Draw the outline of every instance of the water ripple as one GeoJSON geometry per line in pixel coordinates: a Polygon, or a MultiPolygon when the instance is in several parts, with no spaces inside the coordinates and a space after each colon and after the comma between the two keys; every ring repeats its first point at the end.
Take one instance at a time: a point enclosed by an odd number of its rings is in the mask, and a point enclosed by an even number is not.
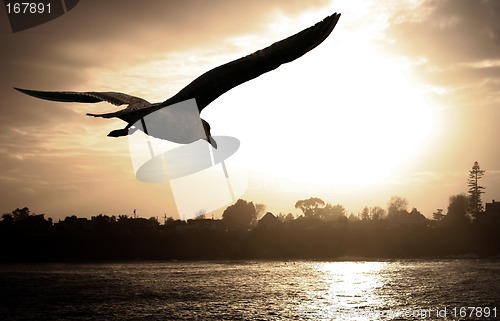
{"type": "Polygon", "coordinates": [[[500,309],[500,262],[483,260],[453,260],[427,261],[409,260],[372,262],[360,261],[325,262],[303,261],[275,262],[258,261],[218,262],[174,262],[152,263],[11,265],[0,266],[0,320],[262,320],[459,320],[452,314],[453,308],[476,306],[500,309]],[[436,314],[445,308],[447,313],[441,317],[436,314]]]}

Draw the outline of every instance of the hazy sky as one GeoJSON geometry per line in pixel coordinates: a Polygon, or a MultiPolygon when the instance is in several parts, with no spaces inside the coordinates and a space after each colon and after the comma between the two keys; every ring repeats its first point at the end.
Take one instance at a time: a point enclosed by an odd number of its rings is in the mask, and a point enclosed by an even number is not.
{"type": "Polygon", "coordinates": [[[487,189],[482,201],[500,198],[500,147],[496,141],[500,130],[500,2],[465,0],[443,1],[293,1],[87,1],[81,2],[67,14],[41,26],[13,34],[4,13],[0,12],[1,71],[0,76],[0,164],[0,214],[26,205],[33,211],[58,219],[74,213],[78,216],[132,214],[134,208],[141,217],[175,215],[169,188],[166,184],[146,184],[135,179],[129,156],[127,138],[106,138],[108,131],[123,127],[123,122],[85,117],[86,112],[107,112],[118,108],[104,103],[91,105],[59,103],[34,99],[14,91],[12,87],[46,90],[97,91],[120,91],[152,101],[162,101],[174,94],[198,75],[218,65],[260,49],[310,26],[336,11],[343,14],[331,37],[304,57],[232,90],[213,102],[201,115],[211,124],[213,134],[237,137],[242,143],[238,154],[245,164],[249,186],[242,198],[267,205],[267,209],[275,213],[299,212],[292,207],[298,199],[316,196],[334,204],[343,204],[349,212],[357,213],[365,206],[384,206],[392,195],[402,196],[429,218],[437,208],[447,208],[448,196],[467,191],[467,174],[476,160],[487,173],[481,182],[487,189]]]}

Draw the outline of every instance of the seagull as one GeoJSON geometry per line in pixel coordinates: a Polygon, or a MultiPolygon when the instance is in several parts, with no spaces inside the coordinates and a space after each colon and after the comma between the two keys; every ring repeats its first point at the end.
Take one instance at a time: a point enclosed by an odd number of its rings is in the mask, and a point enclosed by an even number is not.
{"type": "MultiPolygon", "coordinates": [[[[108,137],[120,137],[129,135],[139,129],[134,125],[141,120],[142,130],[145,134],[149,135],[144,121],[144,117],[156,111],[194,98],[198,109],[198,124],[201,119],[203,130],[201,135],[187,135],[189,138],[178,138],[186,135],[172,135],[180,137],[156,137],[178,143],[187,144],[201,139],[205,140],[217,149],[217,145],[210,132],[210,126],[207,122],[199,117],[199,113],[213,101],[226,92],[239,85],[277,68],[281,65],[295,60],[316,47],[328,37],[336,25],[340,17],[340,13],[335,13],[312,26],[254,53],[214,68],[198,77],[172,97],[162,102],[156,103],[151,103],[141,98],[118,92],[83,92],[61,91],[43,91],[13,88],[23,93],[38,98],[53,101],[66,102],[95,103],[104,101],[117,106],[129,105],[125,108],[115,112],[99,114],[87,113],[88,116],[107,118],[118,118],[128,123],[126,127],[109,132],[108,137]]],[[[175,123],[186,124],[186,122],[173,120],[168,123],[175,123]]],[[[191,119],[189,124],[193,124],[191,119]]]]}

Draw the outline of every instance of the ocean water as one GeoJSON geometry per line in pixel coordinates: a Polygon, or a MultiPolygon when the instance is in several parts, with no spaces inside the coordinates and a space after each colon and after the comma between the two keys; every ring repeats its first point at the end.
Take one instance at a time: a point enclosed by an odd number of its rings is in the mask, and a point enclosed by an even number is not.
{"type": "Polygon", "coordinates": [[[339,261],[333,262],[311,261],[241,261],[124,263],[102,264],[30,264],[0,265],[0,320],[500,320],[500,260],[404,260],[400,261],[339,261]]]}

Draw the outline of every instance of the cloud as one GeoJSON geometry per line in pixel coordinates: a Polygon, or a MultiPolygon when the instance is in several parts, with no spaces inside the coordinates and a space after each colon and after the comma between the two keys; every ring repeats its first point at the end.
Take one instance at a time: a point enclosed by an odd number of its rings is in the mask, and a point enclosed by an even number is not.
{"type": "Polygon", "coordinates": [[[428,81],[439,87],[446,87],[456,90],[465,90],[464,96],[483,97],[484,91],[497,90],[500,82],[500,75],[499,71],[500,63],[500,2],[496,1],[451,0],[437,1],[426,0],[415,10],[405,11],[401,10],[395,13],[387,30],[387,34],[392,42],[392,46],[396,52],[419,62],[419,72],[428,81]]]}
{"type": "Polygon", "coordinates": [[[446,65],[451,65],[461,62],[472,62],[499,58],[500,54],[499,48],[500,44],[500,2],[493,1],[454,0],[432,1],[428,0],[423,2],[418,10],[410,12],[398,11],[393,18],[393,22],[388,33],[395,38],[397,47],[412,55],[424,57],[434,62],[446,65]]]}

